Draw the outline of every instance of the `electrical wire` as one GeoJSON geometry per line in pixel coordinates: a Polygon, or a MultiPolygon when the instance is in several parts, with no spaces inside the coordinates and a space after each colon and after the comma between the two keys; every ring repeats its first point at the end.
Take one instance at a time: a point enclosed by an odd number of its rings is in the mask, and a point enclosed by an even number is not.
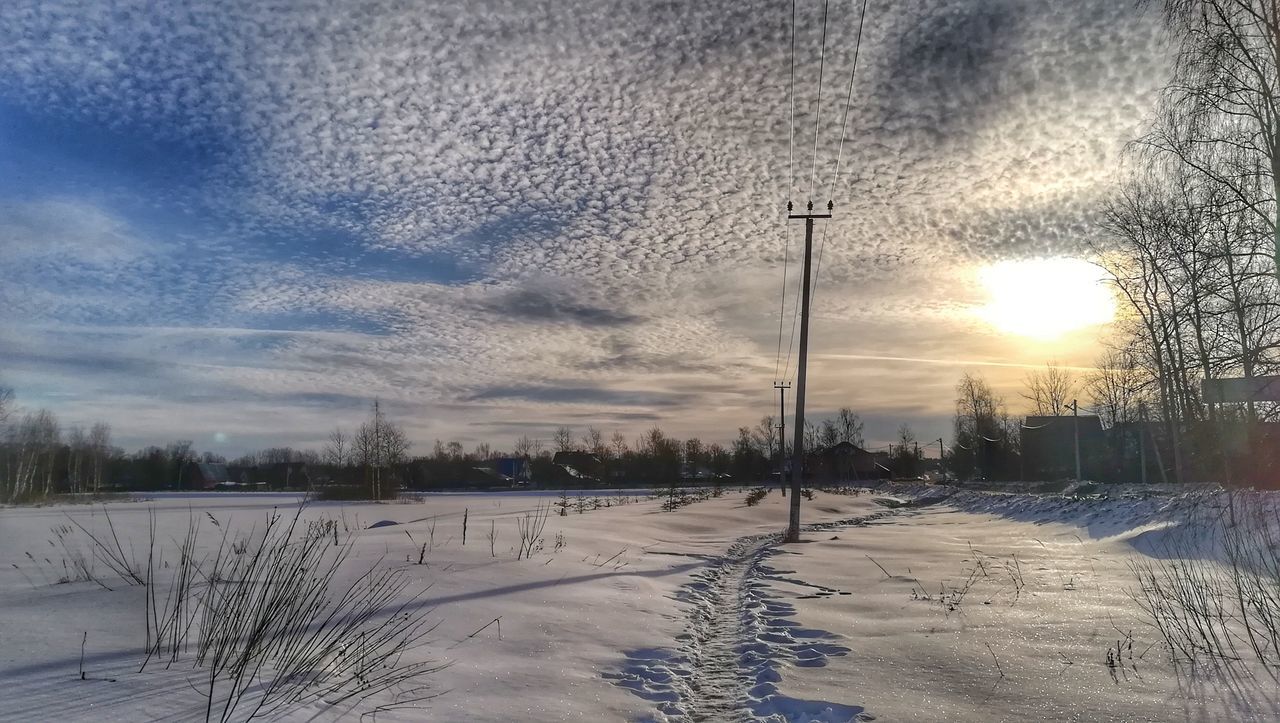
{"type": "MultiPolygon", "coordinates": [[[[788,262],[791,231],[784,218],[783,236],[784,246],[784,262],[782,284],[780,296],[780,304],[777,349],[775,361],[775,372],[774,377],[775,385],[780,378],[778,374],[782,359],[781,349],[782,333],[785,317],[785,306],[788,262]]],[[[790,359],[790,348],[788,354],[788,367],[790,359]]]]}
{"type": "Polygon", "coordinates": [[[817,166],[820,123],[821,118],[823,77],[825,66],[825,49],[827,34],[829,0],[823,0],[822,26],[817,99],[814,128],[814,147],[811,170],[808,199],[812,203],[816,179],[816,170],[817,166]]]}
{"type": "Polygon", "coordinates": [[[790,126],[789,131],[789,170],[787,192],[788,204],[792,199],[792,193],[794,186],[795,109],[795,32],[796,0],[792,0],[791,9],[791,38],[789,62],[790,66],[789,79],[790,126]]]}
{"type": "Polygon", "coordinates": [[[794,304],[788,349],[783,377],[784,381],[789,383],[793,381],[790,376],[790,365],[795,342],[797,324],[801,307],[801,298],[803,287],[803,280],[797,280],[796,299],[794,304]]]}
{"type": "MultiPolygon", "coordinates": [[[[833,196],[838,184],[842,168],[843,149],[847,136],[847,124],[858,63],[861,42],[869,0],[863,0],[859,20],[851,71],[847,91],[846,102],[841,123],[841,134],[834,171],[834,175],[828,195],[833,196]]],[[[815,264],[813,287],[810,300],[812,305],[813,301],[817,294],[820,273],[828,232],[828,225],[824,223],[815,264]]]]}
{"type": "MultiPolygon", "coordinates": [[[[788,211],[791,207],[792,195],[794,184],[795,109],[795,32],[796,0],[792,0],[790,22],[789,91],[789,160],[786,196],[788,211]]],[[[781,347],[785,313],[786,287],[789,261],[790,231],[789,220],[784,216],[783,225],[784,262],[782,284],[780,292],[780,306],[774,380],[776,385],[779,378],[779,369],[782,360],[781,347]]],[[[787,354],[789,367],[790,349],[787,354]]]]}
{"type": "Polygon", "coordinates": [[[851,70],[847,91],[846,100],[841,123],[841,135],[839,143],[832,185],[829,189],[828,197],[838,183],[841,169],[843,149],[847,136],[847,124],[860,52],[861,40],[865,23],[866,10],[870,0],[863,0],[856,37],[851,70]]]}

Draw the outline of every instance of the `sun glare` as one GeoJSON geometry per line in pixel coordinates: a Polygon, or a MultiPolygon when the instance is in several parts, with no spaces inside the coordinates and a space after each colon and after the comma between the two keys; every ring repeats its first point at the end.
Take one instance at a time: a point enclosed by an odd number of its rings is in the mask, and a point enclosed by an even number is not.
{"type": "Polygon", "coordinates": [[[988,303],[976,310],[977,314],[1000,332],[1045,341],[1055,340],[1072,331],[1111,322],[1115,316],[1115,301],[1103,280],[1103,271],[1084,260],[1067,258],[1042,259],[998,262],[979,270],[979,278],[989,297],[988,303]]]}

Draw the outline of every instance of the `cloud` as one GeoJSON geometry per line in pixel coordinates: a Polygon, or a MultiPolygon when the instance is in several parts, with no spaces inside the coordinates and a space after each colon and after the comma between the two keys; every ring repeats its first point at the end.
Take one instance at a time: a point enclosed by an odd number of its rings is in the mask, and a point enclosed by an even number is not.
{"type": "Polygon", "coordinates": [[[36,264],[40,263],[75,264],[103,267],[132,262],[152,250],[151,246],[135,236],[125,221],[92,204],[73,199],[48,198],[35,201],[0,200],[0,248],[7,262],[13,264],[36,264]]]}
{"type": "MultiPolygon", "coordinates": [[[[28,340],[85,359],[84,379],[57,377],[83,400],[132,359],[164,367],[155,397],[196,388],[274,400],[314,437],[333,425],[313,405],[326,398],[345,411],[358,399],[400,400],[423,436],[469,428],[468,407],[510,426],[525,419],[650,423],[620,415],[663,412],[672,432],[712,435],[771,410],[776,349],[788,349],[801,229],[782,220],[785,200],[833,199],[837,218],[820,225],[821,268],[813,329],[814,353],[1040,362],[1041,348],[1009,348],[966,316],[976,297],[972,267],[1004,258],[1079,253],[1119,150],[1146,117],[1166,68],[1152,13],[1106,0],[1001,2],[909,0],[871,4],[846,128],[841,127],[857,17],[843,8],[831,14],[818,118],[819,2],[798,4],[795,143],[789,143],[789,12],[761,0],[656,5],[609,0],[552,3],[313,0],[228,8],[217,2],[88,4],[64,0],[14,0],[0,6],[0,130],[8,107],[25,114],[23,152],[0,143],[0,168],[40,184],[0,183],[0,321],[28,340]],[[68,159],[68,137],[96,133],[124,151],[68,159]],[[791,286],[780,288],[784,256],[791,286]]],[[[883,368],[816,362],[813,394],[866,408],[946,406],[950,369],[885,383],[883,368]]],[[[40,362],[0,350],[0,363],[23,365],[23,382],[38,383],[40,362]]],[[[141,391],[117,404],[159,410],[141,391]]],[[[170,414],[196,427],[209,425],[174,404],[170,414]]]]}
{"type": "Polygon", "coordinates": [[[638,315],[574,299],[571,294],[561,291],[526,286],[501,293],[497,298],[487,299],[479,305],[480,309],[504,318],[532,322],[560,323],[567,322],[589,327],[610,327],[634,324],[641,320],[638,315]]]}
{"type": "Polygon", "coordinates": [[[656,407],[675,407],[680,405],[679,399],[672,394],[648,391],[635,391],[575,386],[532,386],[510,385],[484,389],[465,397],[467,401],[515,400],[556,404],[656,407]]]}

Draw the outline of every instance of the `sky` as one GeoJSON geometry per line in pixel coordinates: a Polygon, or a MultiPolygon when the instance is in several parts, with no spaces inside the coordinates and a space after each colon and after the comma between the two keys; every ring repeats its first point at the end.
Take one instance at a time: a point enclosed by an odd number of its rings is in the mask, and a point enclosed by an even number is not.
{"type": "Polygon", "coordinates": [[[425,454],[435,438],[509,448],[519,435],[548,439],[557,425],[636,436],[648,427],[722,443],[778,407],[773,381],[796,376],[792,328],[803,226],[785,221],[785,202],[835,203],[834,218],[815,227],[819,257],[811,329],[807,417],[820,419],[847,405],[866,420],[869,445],[890,441],[904,421],[924,440],[947,435],[960,374],[982,372],[1019,412],[1019,379],[1045,361],[1089,367],[1110,331],[1104,322],[1053,335],[992,319],[993,297],[1038,296],[1025,308],[1068,309],[1091,290],[1057,282],[1052,259],[1081,259],[1126,143],[1141,132],[1170,69],[1166,44],[1152,11],[1110,0],[870,0],[851,84],[860,3],[830,2],[823,45],[822,0],[797,0],[793,86],[791,4],[772,0],[641,3],[619,0],[191,2],[8,0],[0,5],[0,383],[13,387],[24,408],[49,407],[66,426],[109,420],[122,447],[189,439],[200,449],[229,455],[273,445],[319,447],[332,428],[358,425],[377,397],[425,454]],[[1022,278],[1021,286],[993,287],[991,278],[1022,278]]]}

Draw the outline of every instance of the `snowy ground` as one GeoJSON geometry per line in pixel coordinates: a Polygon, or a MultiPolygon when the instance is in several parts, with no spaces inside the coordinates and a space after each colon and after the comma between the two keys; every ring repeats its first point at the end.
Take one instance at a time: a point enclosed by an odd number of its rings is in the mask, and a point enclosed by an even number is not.
{"type": "MultiPolygon", "coordinates": [[[[740,491],[664,513],[660,499],[612,498],[605,508],[571,498],[567,516],[550,516],[533,559],[516,560],[517,522],[529,509],[559,499],[531,494],[429,495],[418,504],[310,504],[306,517],[339,519],[343,535],[354,535],[353,567],[399,566],[428,589],[420,603],[440,625],[415,656],[451,664],[429,679],[438,696],[414,709],[378,714],[384,720],[1029,720],[1275,719],[1268,686],[1175,670],[1138,617],[1128,559],[1159,553],[1158,538],[1176,516],[1168,498],[1093,501],[963,492],[932,506],[899,508],[884,505],[885,492],[844,495],[818,493],[804,503],[807,528],[802,544],[778,544],[787,502],[776,490],[751,508],[740,491]],[[1120,666],[1106,665],[1107,650],[1132,634],[1132,656],[1120,666]]],[[[190,662],[138,672],[144,635],[142,588],[120,585],[98,564],[94,570],[112,589],[89,582],[59,583],[67,554],[51,530],[73,516],[91,530],[107,529],[101,505],[0,509],[0,720],[176,720],[204,718],[204,701],[188,683],[190,662]]],[[[301,500],[287,494],[160,495],[149,501],[110,503],[106,509],[127,550],[145,550],[149,515],[155,510],[160,544],[175,545],[194,515],[205,529],[251,528],[275,509],[291,513],[301,500]]],[[[291,713],[298,720],[337,718],[340,712],[317,705],[291,713]]],[[[949,493],[919,488],[893,490],[899,499],[949,493]]]]}

